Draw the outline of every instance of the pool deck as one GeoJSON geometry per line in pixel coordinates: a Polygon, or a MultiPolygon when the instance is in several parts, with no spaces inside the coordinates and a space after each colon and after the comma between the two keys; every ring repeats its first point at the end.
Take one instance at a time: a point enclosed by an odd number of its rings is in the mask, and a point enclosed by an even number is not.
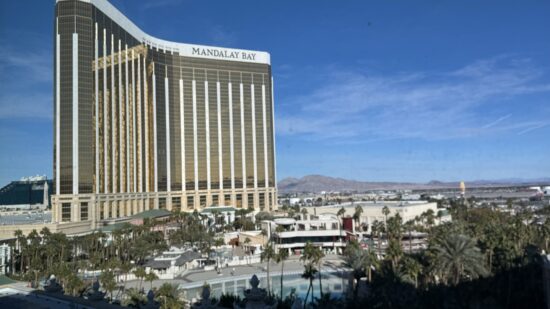
{"type": "MultiPolygon", "coordinates": [[[[246,279],[250,279],[254,273],[259,277],[266,277],[266,268],[267,262],[240,266],[222,268],[219,274],[216,270],[209,271],[205,271],[201,269],[197,270],[191,270],[187,272],[182,276],[171,280],[157,280],[153,281],[153,287],[158,287],[165,283],[176,284],[185,289],[186,288],[200,286],[205,282],[209,282],[224,281],[230,279],[237,279],[241,278],[246,279]]],[[[328,255],[323,259],[322,272],[335,272],[343,270],[343,261],[341,256],[335,255],[328,255]]],[[[303,263],[299,260],[299,256],[291,256],[284,264],[284,274],[291,274],[302,273],[304,268],[303,263]]],[[[270,265],[270,275],[280,275],[281,265],[273,262],[270,265]]],[[[134,287],[138,287],[140,281],[134,280],[126,282],[126,288],[134,287]]],[[[142,286],[148,290],[150,286],[149,282],[144,282],[142,286]]]]}

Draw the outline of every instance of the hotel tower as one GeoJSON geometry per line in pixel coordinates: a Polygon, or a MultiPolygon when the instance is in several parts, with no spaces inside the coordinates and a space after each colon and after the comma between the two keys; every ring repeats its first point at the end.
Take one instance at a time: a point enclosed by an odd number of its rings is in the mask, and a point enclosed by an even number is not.
{"type": "Polygon", "coordinates": [[[52,199],[52,221],[76,229],[88,226],[95,228],[104,220],[114,220],[152,209],[191,211],[211,206],[229,206],[269,211],[276,207],[276,190],[273,94],[270,55],[265,52],[176,43],[155,38],[145,33],[106,0],[57,0],[55,9],[54,132],[54,195],[52,199]]]}

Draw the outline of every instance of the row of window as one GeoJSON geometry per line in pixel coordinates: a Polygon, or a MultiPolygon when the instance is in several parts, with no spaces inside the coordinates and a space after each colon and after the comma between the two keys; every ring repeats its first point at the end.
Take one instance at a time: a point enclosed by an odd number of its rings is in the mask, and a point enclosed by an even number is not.
{"type": "MultiPolygon", "coordinates": [[[[118,213],[118,217],[128,216],[132,213],[126,213],[124,204],[119,205],[118,209],[113,208],[111,203],[100,203],[100,220],[107,218],[117,217],[117,211],[118,213]]],[[[200,208],[205,208],[210,206],[227,205],[232,205],[231,194],[225,194],[221,196],[224,200],[218,201],[220,196],[216,194],[213,194],[211,203],[207,205],[207,195],[199,195],[199,204],[200,208]]],[[[72,203],[61,203],[61,222],[68,222],[72,221],[72,203]]],[[[268,206],[265,202],[265,193],[258,193],[258,202],[261,210],[265,210],[266,206],[270,207],[272,200],[272,194],[268,192],[268,206]]],[[[80,202],[80,221],[85,221],[89,219],[89,209],[88,202],[80,202]]],[[[172,206],[172,210],[181,211],[183,206],[181,197],[177,196],[171,198],[172,206]]],[[[195,203],[194,196],[187,196],[185,208],[190,209],[195,209],[195,203]]],[[[243,194],[236,194],[234,207],[241,208],[243,207],[243,194]]],[[[158,203],[159,209],[167,209],[167,198],[159,198],[158,203]]],[[[248,193],[246,195],[249,207],[254,205],[254,193],[248,193]]],[[[150,208],[154,203],[154,199],[149,199],[150,208]]]]}

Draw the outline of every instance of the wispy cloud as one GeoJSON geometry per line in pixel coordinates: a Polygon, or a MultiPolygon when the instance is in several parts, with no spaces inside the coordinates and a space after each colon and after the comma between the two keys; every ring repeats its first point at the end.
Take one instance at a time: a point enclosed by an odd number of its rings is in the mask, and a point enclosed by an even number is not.
{"type": "Polygon", "coordinates": [[[52,66],[53,66],[51,54],[50,52],[42,51],[35,52],[16,50],[6,48],[4,44],[4,48],[0,50],[0,73],[5,77],[15,74],[23,74],[27,75],[26,81],[41,82],[47,82],[52,80],[52,73],[53,75],[52,66]]]}
{"type": "Polygon", "coordinates": [[[529,126],[528,125],[526,129],[522,130],[521,131],[516,134],[518,135],[522,135],[535,130],[538,129],[543,128],[549,125],[550,125],[550,122],[540,122],[542,123],[534,124],[529,126]]]}
{"type": "Polygon", "coordinates": [[[37,51],[19,50],[12,48],[5,44],[4,47],[0,52],[0,74],[1,78],[0,89],[0,119],[27,118],[48,119],[52,119],[52,100],[53,95],[51,91],[52,87],[53,73],[52,68],[53,64],[51,53],[44,51],[37,51]]]}
{"type": "Polygon", "coordinates": [[[285,135],[305,136],[309,139],[329,139],[353,143],[384,139],[406,138],[439,139],[461,138],[506,130],[517,130],[524,131],[533,127],[532,123],[523,123],[509,114],[490,121],[482,110],[495,110],[495,104],[505,104],[509,100],[525,95],[550,92],[550,83],[540,82],[543,71],[535,67],[529,59],[518,59],[506,56],[500,56],[492,59],[477,61],[458,69],[445,72],[413,72],[385,75],[347,70],[333,70],[323,73],[325,78],[316,89],[303,95],[290,98],[284,105],[296,107],[291,110],[281,112],[277,125],[278,133],[285,135]]]}
{"type": "Polygon", "coordinates": [[[509,115],[503,116],[495,120],[494,121],[487,124],[482,127],[483,129],[487,129],[495,126],[496,125],[509,118],[513,115],[511,114],[507,114],[509,115]]]}

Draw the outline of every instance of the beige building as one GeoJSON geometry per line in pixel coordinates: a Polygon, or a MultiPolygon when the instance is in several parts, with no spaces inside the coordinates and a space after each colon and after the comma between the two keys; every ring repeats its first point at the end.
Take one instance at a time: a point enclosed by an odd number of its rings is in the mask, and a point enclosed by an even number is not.
{"type": "Polygon", "coordinates": [[[389,211],[388,218],[398,213],[405,222],[419,218],[422,214],[432,210],[435,218],[436,224],[443,221],[450,221],[450,216],[448,215],[438,218],[439,211],[447,212],[443,209],[438,209],[437,204],[424,201],[379,201],[375,202],[365,202],[345,203],[336,205],[313,207],[304,207],[308,210],[308,214],[321,215],[327,214],[336,215],[343,207],[345,211],[344,217],[353,217],[355,213],[355,207],[360,206],[363,210],[359,220],[359,225],[367,225],[369,233],[374,221],[385,222],[386,218],[383,210],[386,206],[389,211]]]}

